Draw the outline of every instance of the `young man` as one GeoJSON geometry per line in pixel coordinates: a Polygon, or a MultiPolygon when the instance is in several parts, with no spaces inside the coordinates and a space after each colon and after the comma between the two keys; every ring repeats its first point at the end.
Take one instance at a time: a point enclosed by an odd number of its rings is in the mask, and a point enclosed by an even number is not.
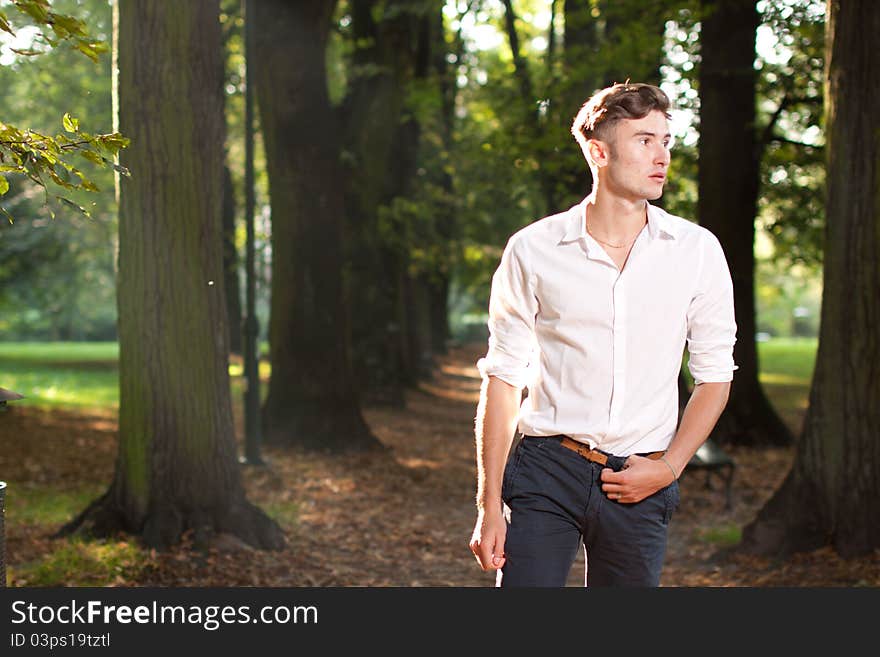
{"type": "Polygon", "coordinates": [[[720,243],[709,231],[647,203],[661,196],[670,161],[669,98],[656,86],[626,83],[600,90],[582,106],[571,128],[589,164],[594,182],[591,194],[576,207],[528,225],[509,239],[491,285],[488,353],[478,363],[483,380],[475,427],[478,469],[476,526],[469,546],[483,570],[498,570],[498,586],[564,586],[581,540],[587,557],[587,586],[659,586],[669,522],[679,500],[678,477],[713,428],[726,403],[734,367],[732,354],[736,331],[731,278],[720,243]],[[677,379],[686,343],[695,387],[679,424],[677,379]],[[510,460],[508,454],[516,428],[523,436],[510,460]]]}

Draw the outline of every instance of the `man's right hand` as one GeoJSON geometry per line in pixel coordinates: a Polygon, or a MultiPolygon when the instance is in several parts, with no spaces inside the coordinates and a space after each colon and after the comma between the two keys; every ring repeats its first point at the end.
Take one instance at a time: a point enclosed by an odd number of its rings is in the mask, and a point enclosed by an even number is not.
{"type": "Polygon", "coordinates": [[[473,534],[470,543],[470,547],[480,566],[484,571],[500,569],[505,564],[504,546],[505,542],[507,525],[500,508],[492,510],[479,509],[473,534]]]}

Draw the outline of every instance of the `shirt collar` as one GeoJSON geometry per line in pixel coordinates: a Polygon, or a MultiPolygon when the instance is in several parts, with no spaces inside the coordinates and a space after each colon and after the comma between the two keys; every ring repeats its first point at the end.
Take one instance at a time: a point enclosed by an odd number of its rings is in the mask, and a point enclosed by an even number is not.
{"type": "Polygon", "coordinates": [[[677,236],[677,231],[670,219],[665,211],[649,203],[647,213],[649,231],[653,240],[662,237],[661,232],[674,240],[677,236]]]}
{"type": "MultiPolygon", "coordinates": [[[[561,239],[560,244],[572,242],[587,238],[585,213],[588,197],[570,209],[565,224],[565,232],[561,239]]],[[[678,232],[669,220],[665,211],[648,203],[647,220],[649,232],[652,239],[656,239],[665,234],[674,240],[678,232]]]]}
{"type": "Polygon", "coordinates": [[[559,244],[573,242],[587,237],[586,229],[585,212],[587,200],[586,198],[578,204],[574,206],[569,210],[567,219],[565,223],[566,230],[559,244]]]}

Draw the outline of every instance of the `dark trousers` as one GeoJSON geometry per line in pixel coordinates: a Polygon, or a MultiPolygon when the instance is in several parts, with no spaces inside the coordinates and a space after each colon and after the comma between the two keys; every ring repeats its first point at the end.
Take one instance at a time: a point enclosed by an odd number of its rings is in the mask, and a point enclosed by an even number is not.
{"type": "Polygon", "coordinates": [[[517,445],[505,469],[502,492],[508,524],[505,548],[506,561],[498,576],[498,585],[502,587],[564,587],[579,546],[583,542],[587,561],[586,586],[658,586],[666,548],[668,523],[679,502],[678,482],[673,483],[634,505],[608,499],[602,488],[600,476],[603,467],[619,470],[625,459],[612,457],[607,466],[595,463],[562,446],[559,438],[524,437],[517,445]]]}

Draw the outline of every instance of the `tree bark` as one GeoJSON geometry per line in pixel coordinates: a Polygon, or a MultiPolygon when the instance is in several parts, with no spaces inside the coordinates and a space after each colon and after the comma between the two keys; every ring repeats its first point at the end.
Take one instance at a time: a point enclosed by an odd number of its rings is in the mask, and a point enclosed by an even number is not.
{"type": "MultiPolygon", "coordinates": [[[[404,389],[408,382],[409,366],[405,310],[400,286],[404,276],[403,246],[388,243],[387,232],[379,229],[378,209],[394,197],[394,176],[389,170],[395,133],[403,110],[405,85],[395,78],[401,74],[400,65],[410,66],[411,57],[402,58],[400,63],[394,61],[395,49],[390,42],[411,52],[408,42],[407,16],[401,15],[386,21],[376,15],[376,0],[353,0],[351,4],[352,32],[355,49],[351,56],[349,68],[360,72],[351,80],[340,112],[346,147],[346,230],[351,236],[346,261],[351,269],[352,335],[355,378],[365,397],[374,403],[388,403],[401,407],[405,404],[404,389]]],[[[399,240],[400,233],[392,231],[399,240]]]]}
{"type": "Polygon", "coordinates": [[[229,387],[226,314],[222,249],[222,184],[224,124],[218,0],[204,0],[175,4],[122,0],[114,8],[118,127],[132,142],[119,159],[132,173],[131,178],[118,178],[119,218],[119,263],[118,286],[120,405],[118,454],[114,479],[107,493],[61,530],[62,535],[75,531],[104,535],[121,530],[142,536],[147,546],[166,547],[178,541],[186,530],[193,530],[197,541],[207,542],[215,534],[229,532],[255,547],[282,548],[285,539],[278,525],[246,500],[238,467],[229,387]]]}
{"type": "Polygon", "coordinates": [[[830,545],[844,556],[865,554],[880,548],[880,333],[880,175],[880,134],[875,123],[880,113],[880,62],[872,39],[880,30],[880,3],[829,1],[826,29],[827,196],[823,296],[819,346],[803,435],[799,441],[792,469],[783,484],[744,532],[741,550],[761,554],[784,554],[830,545]]]}
{"type": "Polygon", "coordinates": [[[272,208],[272,281],[269,335],[272,372],[263,412],[265,442],[337,450],[381,447],[362,417],[351,365],[351,347],[343,280],[343,184],[340,160],[339,126],[329,98],[324,64],[331,17],[336,0],[311,0],[293,3],[279,0],[261,0],[252,4],[255,27],[255,82],[266,153],[272,208]]]}
{"type": "Polygon", "coordinates": [[[353,238],[348,260],[352,268],[353,337],[356,378],[370,401],[404,405],[403,389],[430,375],[432,346],[435,342],[431,324],[414,321],[414,304],[424,304],[422,290],[410,269],[411,233],[410,217],[381,212],[394,207],[395,200],[413,198],[419,161],[422,132],[417,113],[409,102],[414,80],[425,81],[431,72],[431,56],[438,39],[433,36],[434,16],[442,16],[442,3],[435,1],[427,5],[419,0],[355,0],[351,3],[353,50],[350,69],[360,72],[352,78],[342,109],[349,182],[346,194],[348,229],[353,238]]]}
{"type": "Polygon", "coordinates": [[[755,333],[754,270],[754,242],[760,172],[755,120],[755,38],[759,19],[754,0],[704,0],[701,32],[700,95],[699,188],[698,211],[699,223],[718,236],[729,262],[733,280],[737,339],[733,356],[738,368],[733,380],[729,402],[711,435],[718,443],[756,446],[792,444],[792,434],[768,401],[759,382],[759,369],[755,333]]]}
{"type": "Polygon", "coordinates": [[[229,348],[231,353],[242,354],[242,315],[237,252],[235,242],[235,203],[234,190],[230,170],[224,166],[223,187],[223,255],[224,287],[226,294],[229,336],[229,348]]]}

